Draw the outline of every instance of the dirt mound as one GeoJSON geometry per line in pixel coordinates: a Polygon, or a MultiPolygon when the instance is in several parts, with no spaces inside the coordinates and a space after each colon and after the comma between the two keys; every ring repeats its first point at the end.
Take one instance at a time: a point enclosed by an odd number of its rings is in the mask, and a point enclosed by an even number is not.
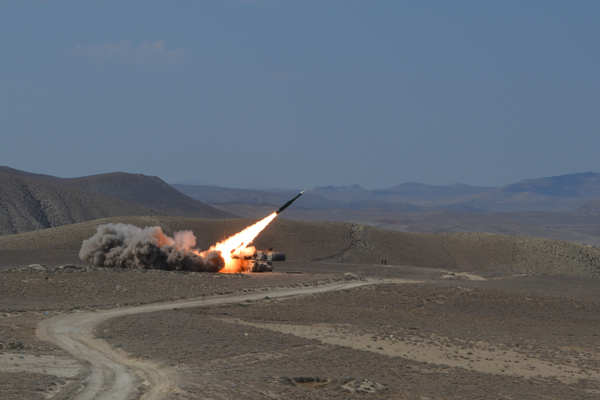
{"type": "MultiPolygon", "coordinates": [[[[359,264],[377,264],[400,265],[468,271],[486,271],[548,275],[591,277],[600,276],[600,248],[547,239],[517,237],[505,235],[474,233],[436,234],[417,234],[392,231],[354,224],[317,221],[293,221],[278,218],[259,235],[253,244],[259,249],[271,247],[286,253],[287,259],[294,261],[314,261],[359,264]]],[[[0,238],[0,250],[42,251],[79,250],[83,241],[94,235],[97,225],[122,222],[142,227],[159,225],[167,235],[180,230],[192,230],[198,239],[197,246],[203,250],[250,225],[255,220],[245,219],[229,219],[223,220],[154,216],[150,217],[126,217],[110,218],[78,224],[0,238]]]]}

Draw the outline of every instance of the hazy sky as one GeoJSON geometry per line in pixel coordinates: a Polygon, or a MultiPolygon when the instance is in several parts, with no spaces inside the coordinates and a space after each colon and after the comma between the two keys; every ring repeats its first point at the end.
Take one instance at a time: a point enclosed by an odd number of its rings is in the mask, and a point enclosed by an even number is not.
{"type": "Polygon", "coordinates": [[[201,179],[220,186],[306,188],[357,183],[369,189],[390,187],[408,181],[436,184],[464,183],[494,187],[530,178],[600,170],[600,1],[386,1],[368,0],[236,1],[120,0],[26,1],[4,0],[0,4],[0,165],[64,177],[71,177],[118,171],[156,175],[169,182],[187,179],[201,179]]]}

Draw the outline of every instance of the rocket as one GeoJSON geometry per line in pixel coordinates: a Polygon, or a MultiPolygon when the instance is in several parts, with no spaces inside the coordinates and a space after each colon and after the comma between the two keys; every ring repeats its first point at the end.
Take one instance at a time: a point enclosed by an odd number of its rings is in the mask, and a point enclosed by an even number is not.
{"type": "Polygon", "coordinates": [[[304,190],[292,199],[290,200],[277,210],[276,213],[277,214],[281,213],[284,210],[288,207],[296,200],[306,191],[304,190]]]}

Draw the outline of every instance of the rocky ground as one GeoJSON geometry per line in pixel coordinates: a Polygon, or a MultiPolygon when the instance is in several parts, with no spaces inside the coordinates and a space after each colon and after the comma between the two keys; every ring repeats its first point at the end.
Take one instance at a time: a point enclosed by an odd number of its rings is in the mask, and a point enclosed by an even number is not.
{"type": "Polygon", "coordinates": [[[60,313],[74,313],[228,293],[265,292],[261,301],[243,301],[233,305],[174,310],[121,317],[106,321],[96,329],[97,336],[134,358],[149,359],[179,376],[178,386],[169,399],[302,399],[325,398],[356,399],[600,399],[600,286],[597,278],[531,276],[499,271],[463,271],[375,264],[287,262],[276,265],[276,274],[235,275],[103,269],[72,265],[5,268],[0,274],[0,399],[57,399],[81,385],[85,374],[82,365],[58,348],[37,338],[35,328],[41,320],[60,313]],[[386,283],[349,290],[282,299],[269,299],[268,288],[314,285],[355,278],[364,279],[386,279],[386,283]]]}
{"type": "Polygon", "coordinates": [[[600,398],[600,349],[597,345],[600,325],[597,281],[572,280],[568,281],[526,277],[510,277],[481,281],[467,281],[459,278],[412,284],[384,284],[345,291],[278,300],[266,299],[222,307],[169,311],[110,320],[97,329],[99,335],[137,357],[148,357],[178,371],[183,378],[179,392],[172,399],[298,398],[473,399],[551,399],[600,398]],[[581,287],[581,294],[569,291],[581,287]]]}
{"type": "Polygon", "coordinates": [[[185,298],[224,294],[242,291],[259,290],[267,290],[273,287],[285,287],[331,281],[341,277],[331,274],[290,274],[285,272],[264,274],[225,274],[182,272],[154,270],[137,270],[85,267],[74,265],[66,265],[47,269],[37,266],[0,271],[0,311],[8,312],[75,311],[90,310],[177,300],[185,298]]]}
{"type": "Polygon", "coordinates": [[[280,273],[244,275],[208,274],[135,270],[111,270],[70,265],[48,268],[36,266],[1,270],[0,276],[0,399],[30,399],[61,398],[60,392],[81,384],[82,367],[65,352],[49,343],[40,341],[36,335],[36,326],[42,320],[60,313],[72,313],[174,300],[195,297],[210,296],[236,292],[266,291],[270,288],[291,287],[320,284],[342,279],[339,275],[280,273]]]}

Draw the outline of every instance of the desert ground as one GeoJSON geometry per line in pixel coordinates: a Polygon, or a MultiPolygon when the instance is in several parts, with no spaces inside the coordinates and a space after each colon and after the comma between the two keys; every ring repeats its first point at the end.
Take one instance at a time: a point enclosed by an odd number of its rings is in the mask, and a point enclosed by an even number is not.
{"type": "MultiPolygon", "coordinates": [[[[243,399],[600,399],[600,282],[597,276],[597,248],[563,242],[513,239],[499,235],[447,235],[425,236],[340,224],[279,221],[256,242],[276,243],[276,250],[286,252],[289,261],[277,263],[272,274],[221,274],[97,268],[85,265],[77,256],[77,243],[90,234],[95,222],[0,237],[0,399],[243,399]]],[[[152,221],[170,229],[181,229],[186,223],[199,232],[203,221],[152,217],[152,221]]],[[[244,221],[234,221],[223,229],[235,231],[244,221]]],[[[228,223],[209,221],[211,227],[228,223]]],[[[213,236],[198,239],[209,243],[213,236]]]]}

